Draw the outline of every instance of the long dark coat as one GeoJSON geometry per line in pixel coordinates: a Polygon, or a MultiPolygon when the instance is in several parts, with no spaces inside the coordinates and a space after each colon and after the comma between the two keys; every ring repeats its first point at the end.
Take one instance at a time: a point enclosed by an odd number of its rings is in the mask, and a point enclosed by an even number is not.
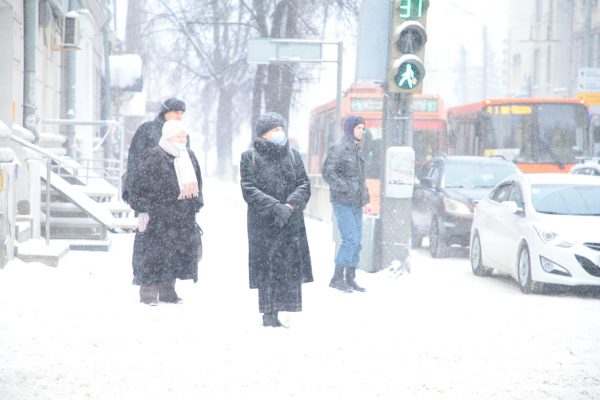
{"type": "Polygon", "coordinates": [[[188,150],[198,181],[200,194],[197,198],[177,200],[180,192],[175,170],[173,156],[157,146],[144,152],[137,167],[132,171],[129,201],[134,210],[148,213],[150,218],[146,231],[142,233],[141,248],[137,255],[142,261],[136,264],[134,259],[134,283],[143,285],[164,282],[174,279],[193,279],[196,283],[198,271],[198,247],[200,242],[199,233],[195,220],[195,215],[203,205],[201,172],[198,161],[192,151],[188,150]]]}
{"type": "Polygon", "coordinates": [[[243,153],[241,157],[240,168],[242,194],[248,205],[247,222],[249,245],[249,278],[250,288],[268,288],[274,285],[282,287],[293,287],[313,280],[309,248],[304,221],[303,211],[310,197],[310,183],[299,153],[295,150],[290,150],[287,145],[279,146],[260,137],[255,139],[253,148],[243,153]],[[288,203],[294,206],[294,210],[287,223],[281,228],[276,225],[274,207],[278,203],[288,203]]]}
{"type": "MultiPolygon", "coordinates": [[[[162,114],[157,116],[154,120],[145,122],[138,127],[132,138],[128,153],[127,168],[123,182],[123,192],[122,197],[124,201],[129,202],[129,189],[133,170],[134,170],[139,163],[143,154],[146,150],[157,146],[162,134],[162,128],[165,122],[164,116],[162,114]]],[[[138,212],[144,212],[143,210],[138,212]]]]}

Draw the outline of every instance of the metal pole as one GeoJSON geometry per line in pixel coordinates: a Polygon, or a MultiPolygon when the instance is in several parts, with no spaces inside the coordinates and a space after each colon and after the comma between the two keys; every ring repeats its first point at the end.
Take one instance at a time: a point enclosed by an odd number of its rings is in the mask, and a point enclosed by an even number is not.
{"type": "Polygon", "coordinates": [[[122,179],[124,167],[124,163],[125,141],[125,131],[123,127],[119,125],[120,138],[119,161],[119,165],[118,170],[119,170],[117,179],[118,183],[118,199],[121,199],[123,194],[122,179]]]}
{"type": "Polygon", "coordinates": [[[36,47],[36,39],[38,22],[37,13],[37,2],[33,0],[25,0],[23,8],[23,33],[24,37],[23,58],[23,68],[24,72],[23,87],[23,126],[34,134],[36,144],[39,139],[39,135],[36,129],[36,47]]]}
{"type": "Polygon", "coordinates": [[[45,230],[46,236],[45,234],[45,239],[46,245],[49,245],[50,239],[50,202],[51,180],[51,171],[50,167],[52,163],[48,157],[46,160],[46,167],[47,171],[46,176],[46,211],[45,230]]]}
{"type": "Polygon", "coordinates": [[[337,44],[338,48],[337,63],[337,82],[336,105],[336,130],[341,130],[341,118],[342,96],[342,69],[343,61],[342,63],[343,57],[343,42],[339,41],[337,44]]]}
{"type": "MultiPolygon", "coordinates": [[[[70,119],[75,119],[76,115],[76,92],[75,88],[76,82],[76,52],[70,51],[65,55],[67,60],[67,91],[66,89],[67,104],[66,117],[70,119]]],[[[75,158],[75,129],[73,125],[69,125],[66,130],[67,136],[66,142],[67,154],[70,157],[75,158]]],[[[69,11],[77,10],[78,6],[76,0],[69,0],[69,11]]]]}
{"type": "Polygon", "coordinates": [[[482,66],[482,77],[483,95],[483,99],[487,99],[488,77],[488,56],[487,58],[488,49],[487,26],[483,25],[482,30],[482,39],[483,47],[482,51],[483,55],[482,66]]]}
{"type": "Polygon", "coordinates": [[[592,67],[592,0],[586,0],[585,22],[584,25],[583,48],[583,56],[582,65],[585,67],[592,67]]]}

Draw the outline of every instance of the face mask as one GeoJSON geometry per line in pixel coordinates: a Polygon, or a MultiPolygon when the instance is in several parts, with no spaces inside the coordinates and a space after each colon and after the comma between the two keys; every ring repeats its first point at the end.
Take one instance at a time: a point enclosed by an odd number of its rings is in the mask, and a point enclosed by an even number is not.
{"type": "Polygon", "coordinates": [[[280,130],[281,131],[276,131],[273,133],[271,138],[270,141],[275,143],[279,145],[283,145],[287,142],[287,138],[284,131],[280,130]]]}
{"type": "Polygon", "coordinates": [[[186,149],[186,143],[182,143],[177,142],[173,143],[174,147],[180,151],[182,151],[186,149]]]}

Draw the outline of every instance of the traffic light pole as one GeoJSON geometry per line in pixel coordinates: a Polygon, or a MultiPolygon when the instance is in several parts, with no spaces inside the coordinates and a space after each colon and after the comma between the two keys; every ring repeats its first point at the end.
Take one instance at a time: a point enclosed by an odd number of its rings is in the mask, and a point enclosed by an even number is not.
{"type": "Polygon", "coordinates": [[[411,231],[411,214],[412,198],[395,198],[386,193],[389,162],[387,158],[388,148],[396,146],[412,146],[412,134],[411,123],[412,119],[410,109],[411,95],[403,93],[387,93],[384,99],[384,149],[385,159],[383,164],[380,190],[381,194],[381,256],[382,268],[390,268],[394,271],[410,271],[408,266],[411,231]]]}

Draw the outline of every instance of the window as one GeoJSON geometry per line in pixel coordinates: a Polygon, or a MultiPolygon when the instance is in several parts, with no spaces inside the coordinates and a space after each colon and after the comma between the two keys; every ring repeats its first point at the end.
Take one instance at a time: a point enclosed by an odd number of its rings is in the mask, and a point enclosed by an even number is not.
{"type": "Polygon", "coordinates": [[[532,75],[533,77],[532,82],[534,86],[534,87],[538,87],[540,83],[540,78],[539,80],[540,72],[540,51],[539,49],[535,49],[533,55],[533,68],[532,75]]]}
{"type": "Polygon", "coordinates": [[[520,66],[521,64],[521,54],[514,54],[513,57],[513,66],[520,66]]]}
{"type": "Polygon", "coordinates": [[[518,207],[522,208],[524,207],[524,203],[522,191],[521,187],[517,183],[513,183],[511,193],[510,191],[509,201],[513,201],[516,203],[518,207]]]}
{"type": "Polygon", "coordinates": [[[536,23],[540,23],[542,20],[543,0],[536,0],[535,7],[535,21],[536,23]]]}
{"type": "Polygon", "coordinates": [[[512,187],[512,183],[508,183],[500,186],[490,193],[490,199],[499,203],[503,202],[508,200],[511,192],[512,187]]]}
{"type": "Polygon", "coordinates": [[[596,33],[593,35],[592,42],[592,63],[594,67],[600,67],[600,33],[596,33]]]}
{"type": "Polygon", "coordinates": [[[546,73],[547,83],[551,83],[552,67],[552,55],[551,51],[552,49],[551,45],[548,45],[547,54],[547,63],[546,61],[547,68],[546,73]]]}

